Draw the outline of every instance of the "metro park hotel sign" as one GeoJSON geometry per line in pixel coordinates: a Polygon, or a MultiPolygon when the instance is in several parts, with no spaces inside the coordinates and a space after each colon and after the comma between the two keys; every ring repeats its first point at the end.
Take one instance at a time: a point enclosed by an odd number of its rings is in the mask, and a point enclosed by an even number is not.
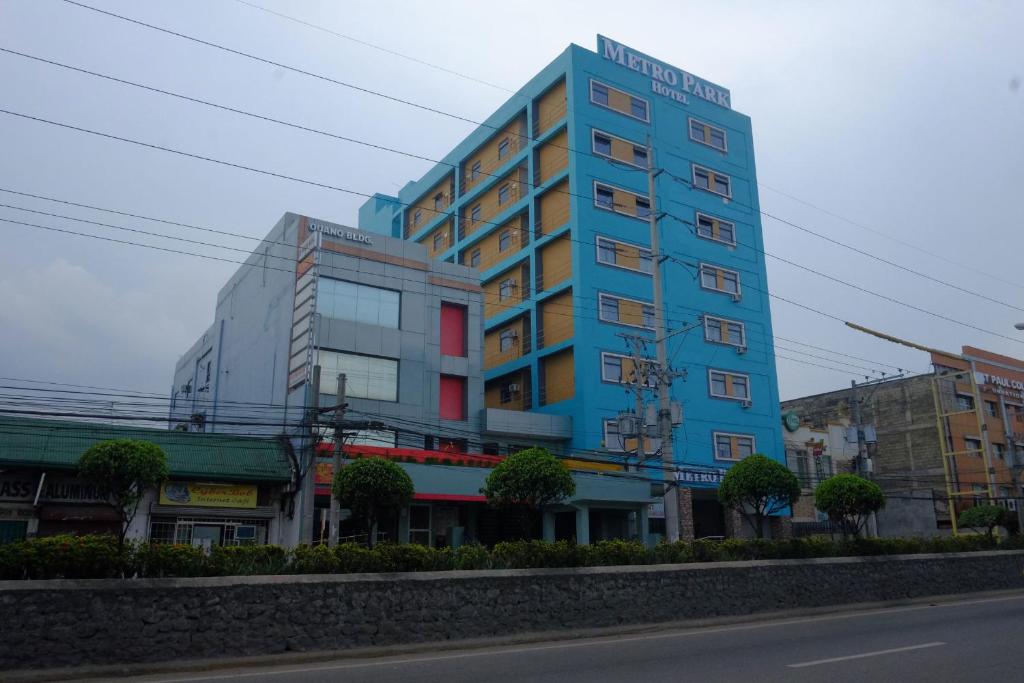
{"type": "Polygon", "coordinates": [[[654,93],[684,104],[690,104],[690,97],[699,98],[731,110],[731,96],[728,90],[710,83],[687,72],[668,65],[636,51],[598,34],[598,54],[604,58],[631,70],[641,73],[651,78],[651,89],[654,93]]]}

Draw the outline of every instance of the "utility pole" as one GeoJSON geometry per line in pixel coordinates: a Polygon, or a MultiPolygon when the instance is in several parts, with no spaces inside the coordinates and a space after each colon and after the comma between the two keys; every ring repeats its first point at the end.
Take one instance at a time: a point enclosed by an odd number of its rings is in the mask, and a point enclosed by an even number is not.
{"type": "MultiPolygon", "coordinates": [[[[342,373],[337,376],[337,395],[334,416],[334,425],[335,429],[334,436],[335,443],[333,463],[333,472],[335,477],[340,470],[342,465],[343,435],[343,424],[346,405],[346,374],[342,373]]],[[[332,547],[339,545],[340,504],[332,489],[330,508],[329,531],[328,545],[332,547]]]]}
{"type": "Polygon", "coordinates": [[[635,335],[623,335],[632,348],[635,380],[635,408],[637,431],[637,468],[641,467],[645,461],[644,428],[645,404],[642,389],[641,369],[643,361],[641,353],[641,339],[635,335]]]}
{"type": "MultiPolygon", "coordinates": [[[[851,410],[856,430],[858,451],[857,464],[858,475],[868,479],[873,479],[872,469],[869,465],[867,446],[862,421],[861,403],[857,391],[857,380],[851,380],[851,410]]],[[[868,522],[868,535],[873,537],[877,536],[877,520],[875,514],[871,513],[868,522]]]]}
{"type": "Polygon", "coordinates": [[[314,507],[315,495],[316,449],[319,436],[318,424],[319,418],[320,384],[321,365],[314,365],[310,385],[309,408],[307,412],[310,431],[309,438],[310,445],[308,459],[306,463],[305,472],[302,476],[299,493],[301,502],[300,512],[299,543],[311,544],[313,538],[314,507]]]}
{"type": "Polygon", "coordinates": [[[671,375],[668,369],[667,349],[661,268],[662,264],[656,195],[656,177],[660,172],[655,170],[653,149],[650,134],[646,140],[648,163],[649,218],[651,250],[653,261],[652,276],[657,368],[657,389],[659,404],[658,418],[665,490],[665,507],[666,537],[669,542],[678,541],[680,535],[678,489],[675,474],[675,463],[671,414],[671,375]]]}

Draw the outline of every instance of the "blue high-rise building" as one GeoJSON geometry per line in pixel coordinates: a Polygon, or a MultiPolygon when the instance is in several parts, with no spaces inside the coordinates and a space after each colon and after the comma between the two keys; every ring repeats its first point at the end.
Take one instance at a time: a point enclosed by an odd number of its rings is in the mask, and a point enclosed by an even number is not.
{"type": "MultiPolygon", "coordinates": [[[[599,35],[597,52],[571,45],[420,179],[405,186],[396,197],[377,195],[360,210],[360,227],[423,243],[431,255],[478,269],[484,293],[485,406],[570,416],[573,430],[567,453],[635,461],[636,439],[620,437],[617,415],[633,408],[634,361],[623,333],[646,337],[648,357],[654,358],[652,269],[662,269],[669,360],[682,375],[672,382],[671,398],[682,405],[684,420],[673,432],[684,537],[737,532],[714,501],[716,484],[728,466],[756,451],[783,460],[780,412],[750,118],[733,109],[729,90],[599,35]],[[649,212],[657,211],[662,253],[651,255],[649,212]],[[654,207],[648,191],[648,165],[652,151],[656,187],[654,207]]],[[[652,479],[660,479],[657,440],[644,440],[652,479]]]]}

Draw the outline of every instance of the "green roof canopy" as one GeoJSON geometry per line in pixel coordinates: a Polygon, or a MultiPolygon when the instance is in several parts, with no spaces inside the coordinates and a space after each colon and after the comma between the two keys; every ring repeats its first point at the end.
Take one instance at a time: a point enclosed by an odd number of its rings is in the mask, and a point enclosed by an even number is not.
{"type": "Polygon", "coordinates": [[[283,443],[274,438],[257,438],[207,433],[194,433],[98,423],[0,416],[0,467],[18,467],[75,469],[79,458],[91,445],[104,440],[126,438],[150,441],[161,447],[166,455],[171,476],[176,478],[249,482],[285,482],[291,479],[291,464],[283,443]]]}

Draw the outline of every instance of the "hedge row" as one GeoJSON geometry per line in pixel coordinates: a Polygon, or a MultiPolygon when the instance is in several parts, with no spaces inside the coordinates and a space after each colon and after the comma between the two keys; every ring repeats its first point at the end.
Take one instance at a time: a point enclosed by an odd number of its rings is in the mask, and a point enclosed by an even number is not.
{"type": "Polygon", "coordinates": [[[664,543],[652,548],[631,541],[602,541],[588,546],[565,542],[523,541],[500,543],[490,549],[476,545],[461,546],[458,550],[429,548],[424,546],[383,544],[371,550],[355,544],[343,544],[334,549],[323,546],[300,546],[290,551],[278,546],[215,547],[208,553],[187,545],[128,544],[120,551],[114,538],[107,536],[57,536],[0,545],[0,579],[20,579],[219,576],[242,575],[430,571],[523,568],[540,568],[664,564],[765,559],[786,559],[973,551],[993,549],[1024,549],[1024,540],[1019,536],[997,542],[985,535],[930,539],[857,539],[842,541],[814,538],[777,541],[737,540],[664,543]]]}

